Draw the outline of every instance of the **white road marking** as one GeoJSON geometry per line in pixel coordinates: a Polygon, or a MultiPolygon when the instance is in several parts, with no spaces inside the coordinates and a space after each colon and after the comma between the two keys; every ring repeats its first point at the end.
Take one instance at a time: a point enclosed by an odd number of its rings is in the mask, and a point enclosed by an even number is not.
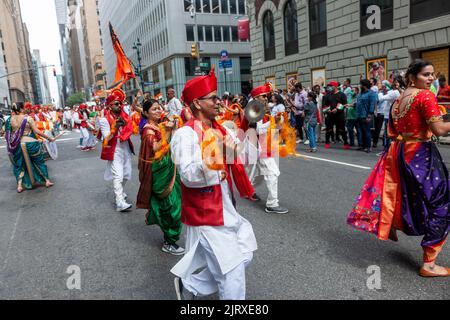
{"type": "Polygon", "coordinates": [[[25,197],[22,193],[22,200],[17,214],[15,223],[13,229],[12,233],[9,240],[7,251],[2,267],[1,272],[4,272],[7,266],[9,259],[10,254],[14,239],[15,239],[16,232],[19,221],[22,214],[22,209],[24,204],[25,198],[25,197]]]}
{"type": "Polygon", "coordinates": [[[296,153],[295,156],[299,158],[304,158],[308,159],[322,161],[337,164],[352,167],[367,170],[372,170],[372,168],[370,167],[362,166],[354,164],[342,162],[326,159],[315,157],[307,156],[302,154],[296,153]]]}

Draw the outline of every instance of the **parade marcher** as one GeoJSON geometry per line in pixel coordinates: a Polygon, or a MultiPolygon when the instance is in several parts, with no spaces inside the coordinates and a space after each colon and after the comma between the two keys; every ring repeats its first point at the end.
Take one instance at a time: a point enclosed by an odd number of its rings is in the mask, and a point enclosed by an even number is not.
{"type": "MultiPolygon", "coordinates": [[[[350,146],[353,147],[355,146],[355,128],[358,133],[359,128],[357,120],[356,107],[357,96],[359,95],[359,89],[358,87],[354,87],[353,89],[352,87],[352,94],[351,99],[348,103],[346,107],[346,127],[349,139],[350,146]]],[[[360,139],[360,137],[357,133],[358,145],[360,148],[362,145],[362,142],[358,139],[360,139]]]]}
{"type": "Polygon", "coordinates": [[[132,122],[128,115],[123,110],[123,104],[126,97],[124,91],[117,89],[112,91],[105,101],[109,109],[105,113],[105,117],[107,121],[100,121],[102,137],[104,137],[101,158],[103,160],[108,161],[104,177],[106,181],[113,181],[113,186],[115,195],[116,209],[119,212],[123,212],[132,208],[132,205],[126,202],[127,195],[124,192],[124,187],[127,181],[131,180],[132,168],[132,154],[134,154],[134,148],[131,139],[133,132],[132,122]]]}
{"type": "Polygon", "coordinates": [[[80,135],[80,139],[81,151],[88,151],[92,150],[92,146],[89,145],[90,137],[88,129],[88,125],[87,121],[88,121],[87,107],[85,104],[81,104],[78,108],[78,110],[74,112],[73,117],[74,122],[78,127],[79,125],[80,135]]]}
{"type": "Polygon", "coordinates": [[[171,150],[181,178],[182,196],[182,221],[186,226],[186,255],[171,271],[175,276],[175,287],[178,299],[211,295],[218,292],[221,300],[244,300],[246,296],[246,267],[251,261],[257,245],[251,224],[236,211],[233,193],[233,179],[237,189],[241,188],[241,178],[231,174],[234,164],[229,164],[222,151],[225,144],[227,153],[235,154],[236,148],[235,139],[214,120],[219,113],[219,99],[217,95],[217,80],[213,69],[209,75],[195,78],[187,82],[183,92],[183,102],[192,108],[193,117],[184,127],[176,131],[171,141],[171,150]]]}
{"type": "Polygon", "coordinates": [[[49,188],[55,185],[50,181],[47,168],[45,161],[44,154],[41,147],[41,142],[36,138],[39,136],[51,142],[55,142],[55,139],[47,136],[42,132],[36,128],[34,120],[25,114],[24,103],[18,103],[14,105],[12,110],[14,114],[6,121],[6,135],[7,149],[12,161],[14,174],[17,181],[17,192],[22,193],[25,189],[30,190],[37,185],[44,185],[49,188]]]}
{"type": "MultiPolygon", "coordinates": [[[[251,94],[253,99],[257,100],[265,106],[266,110],[266,115],[263,120],[258,122],[256,128],[257,135],[259,136],[260,145],[258,146],[259,154],[255,168],[249,176],[252,185],[258,184],[257,177],[263,177],[268,191],[268,198],[267,198],[265,211],[268,213],[281,214],[287,214],[289,210],[280,206],[278,196],[278,179],[280,175],[280,171],[275,156],[279,155],[272,151],[273,145],[269,146],[267,142],[269,136],[273,136],[276,132],[271,132],[280,129],[279,125],[284,116],[272,117],[270,114],[270,110],[268,110],[268,95],[272,93],[272,88],[270,84],[266,84],[252,90],[251,94]]],[[[304,109],[302,109],[302,114],[304,114],[304,109]]]]}
{"type": "Polygon", "coordinates": [[[297,133],[298,136],[297,143],[302,143],[304,139],[304,131],[303,133],[304,127],[304,105],[306,104],[307,100],[307,93],[305,89],[303,87],[301,83],[297,83],[295,86],[294,107],[294,111],[297,133]]]}
{"type": "Polygon", "coordinates": [[[343,141],[345,149],[349,149],[345,124],[345,105],[347,105],[347,98],[344,93],[339,91],[339,83],[335,81],[331,81],[328,85],[330,91],[328,93],[323,99],[323,109],[326,114],[326,124],[327,128],[326,135],[326,143],[325,148],[330,149],[330,139],[334,132],[334,127],[336,127],[335,139],[336,143],[341,137],[343,141]]]}
{"type": "Polygon", "coordinates": [[[359,138],[357,139],[363,143],[358,150],[364,151],[369,154],[372,150],[372,140],[371,129],[373,125],[375,108],[377,99],[376,93],[370,89],[370,80],[364,79],[360,81],[361,87],[361,91],[357,98],[356,107],[356,111],[358,123],[358,132],[359,138]]]}
{"type": "Polygon", "coordinates": [[[431,140],[432,135],[443,136],[450,132],[450,123],[443,122],[436,97],[429,89],[434,79],[434,66],[429,62],[420,59],[415,61],[408,67],[407,76],[410,85],[395,103],[390,114],[389,135],[394,141],[383,154],[363,188],[348,219],[348,223],[355,228],[374,234],[380,239],[398,241],[396,231],[400,230],[410,236],[424,236],[422,243],[423,253],[423,265],[419,273],[422,277],[433,277],[450,276],[450,268],[439,267],[435,262],[447,238],[450,228],[450,185],[449,174],[437,147],[431,140]]]}
{"type": "Polygon", "coordinates": [[[147,118],[148,122],[144,127],[141,137],[141,146],[138,165],[139,173],[140,186],[136,205],[138,209],[147,209],[146,220],[147,225],[158,225],[164,233],[164,242],[162,247],[162,251],[173,255],[182,255],[186,251],[181,247],[177,245],[182,230],[181,219],[181,192],[180,179],[175,165],[172,161],[169,144],[174,130],[175,122],[171,121],[161,120],[163,113],[163,109],[156,100],[147,100],[143,105],[143,115],[147,118]]]}

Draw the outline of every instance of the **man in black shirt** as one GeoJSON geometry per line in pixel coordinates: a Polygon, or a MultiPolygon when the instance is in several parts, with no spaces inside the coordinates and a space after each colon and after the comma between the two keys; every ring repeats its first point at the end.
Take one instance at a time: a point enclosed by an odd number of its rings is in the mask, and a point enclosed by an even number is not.
{"type": "Polygon", "coordinates": [[[336,140],[339,140],[339,135],[342,139],[344,141],[345,149],[349,149],[346,131],[345,126],[345,106],[347,103],[347,98],[345,94],[338,89],[339,83],[335,81],[331,81],[328,85],[329,90],[327,95],[323,99],[323,111],[326,116],[326,143],[325,148],[330,148],[330,138],[334,131],[334,127],[336,126],[336,140]]]}

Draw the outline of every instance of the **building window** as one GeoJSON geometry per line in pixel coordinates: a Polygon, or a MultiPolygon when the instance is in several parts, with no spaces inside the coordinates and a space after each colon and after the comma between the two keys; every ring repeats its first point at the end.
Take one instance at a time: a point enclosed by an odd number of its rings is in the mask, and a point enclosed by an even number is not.
{"type": "Polygon", "coordinates": [[[410,22],[414,23],[441,16],[448,14],[450,14],[450,1],[446,0],[410,0],[410,22]]]}
{"type": "Polygon", "coordinates": [[[194,26],[190,25],[187,25],[186,28],[186,37],[187,41],[195,41],[194,30],[194,26]]]}
{"type": "Polygon", "coordinates": [[[251,75],[251,57],[240,57],[240,68],[241,74],[251,75]]]}
{"type": "MultiPolygon", "coordinates": [[[[381,20],[379,21],[380,25],[379,28],[375,25],[369,29],[368,22],[368,19],[373,16],[374,12],[370,11],[367,14],[368,8],[374,4],[373,0],[360,0],[361,18],[361,36],[367,35],[383,31],[393,29],[393,0],[385,0],[377,1],[376,4],[381,10],[381,20]]],[[[372,24],[370,20],[369,24],[372,24]]]]}
{"type": "Polygon", "coordinates": [[[285,47],[285,54],[286,56],[298,53],[298,34],[297,11],[297,7],[294,0],[290,0],[286,5],[284,11],[284,25],[285,47]]]}
{"type": "Polygon", "coordinates": [[[263,20],[263,27],[264,49],[264,56],[266,61],[275,59],[275,41],[274,22],[273,15],[271,11],[267,11],[264,15],[263,20]]]}
{"type": "Polygon", "coordinates": [[[202,11],[202,5],[201,1],[203,0],[195,0],[195,5],[196,13],[201,13],[202,11]]]}
{"type": "Polygon", "coordinates": [[[222,42],[222,36],[221,27],[219,26],[214,26],[214,41],[217,42],[222,42]]]}
{"type": "Polygon", "coordinates": [[[199,42],[203,42],[204,40],[203,26],[198,26],[198,40],[199,42]]]}
{"type": "Polygon", "coordinates": [[[221,2],[221,10],[222,14],[228,14],[229,10],[228,12],[228,0],[220,0],[221,2]]]}
{"type": "Polygon", "coordinates": [[[163,65],[164,69],[165,79],[166,81],[173,78],[173,74],[172,69],[171,60],[166,60],[163,65]]]}
{"type": "Polygon", "coordinates": [[[184,58],[185,62],[185,73],[186,77],[192,77],[195,75],[195,71],[196,61],[190,57],[186,57],[184,58]]]}
{"type": "Polygon", "coordinates": [[[158,67],[154,67],[153,69],[152,67],[152,72],[153,80],[154,84],[156,84],[160,82],[159,78],[159,74],[158,67]]]}
{"type": "Polygon", "coordinates": [[[238,3],[239,15],[245,15],[246,13],[246,5],[245,0],[238,0],[238,3]]]}
{"type": "Polygon", "coordinates": [[[223,41],[226,42],[230,42],[231,40],[230,27],[228,26],[224,26],[223,29],[223,41]]]}
{"type": "Polygon", "coordinates": [[[212,42],[213,40],[212,26],[206,26],[204,27],[205,31],[205,41],[208,42],[212,42]]]}
{"type": "Polygon", "coordinates": [[[219,0],[211,0],[212,8],[212,12],[216,14],[219,14],[220,12],[219,0]]]}
{"type": "Polygon", "coordinates": [[[230,14],[237,14],[237,11],[236,0],[229,0],[230,2],[230,14]]]}
{"type": "Polygon", "coordinates": [[[326,4],[326,0],[309,0],[309,9],[310,31],[310,48],[314,49],[327,46],[327,19],[326,4]]]}
{"type": "Polygon", "coordinates": [[[238,27],[236,26],[232,26],[231,28],[232,36],[232,40],[233,42],[237,42],[239,41],[238,32],[238,27]]]}
{"type": "Polygon", "coordinates": [[[211,13],[211,11],[210,0],[203,0],[203,13],[211,13]]]}

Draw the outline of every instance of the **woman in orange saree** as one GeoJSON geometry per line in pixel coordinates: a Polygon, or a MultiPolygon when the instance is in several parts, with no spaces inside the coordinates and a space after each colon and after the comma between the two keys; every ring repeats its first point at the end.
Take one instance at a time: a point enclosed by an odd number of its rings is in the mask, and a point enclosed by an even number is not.
{"type": "Polygon", "coordinates": [[[380,239],[398,241],[396,231],[399,230],[410,236],[424,236],[422,241],[423,255],[423,265],[419,273],[422,277],[443,277],[450,276],[450,268],[438,266],[435,262],[444,245],[450,230],[450,187],[449,174],[436,145],[431,141],[432,135],[443,136],[450,132],[450,124],[443,121],[435,95],[429,90],[434,78],[434,67],[429,61],[417,60],[410,65],[406,76],[410,85],[392,107],[388,130],[393,142],[386,149],[365,184],[348,218],[348,223],[355,228],[374,234],[380,239]]]}

